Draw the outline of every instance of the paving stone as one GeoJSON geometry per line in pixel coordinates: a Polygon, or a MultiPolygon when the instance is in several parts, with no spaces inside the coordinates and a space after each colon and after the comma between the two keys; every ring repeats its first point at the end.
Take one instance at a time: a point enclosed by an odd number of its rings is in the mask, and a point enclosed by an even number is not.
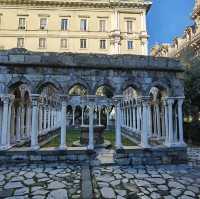
{"type": "Polygon", "coordinates": [[[18,189],[17,188],[14,194],[15,196],[19,196],[28,194],[29,193],[29,189],[26,187],[18,189]]]}
{"type": "Polygon", "coordinates": [[[48,185],[48,189],[61,189],[65,187],[66,186],[62,183],[55,181],[54,181],[49,184],[48,185]]]}
{"type": "Polygon", "coordinates": [[[181,190],[177,189],[173,189],[170,191],[171,195],[176,197],[180,195],[182,192],[181,190]]]}
{"type": "Polygon", "coordinates": [[[49,193],[47,199],[68,199],[68,195],[67,190],[63,189],[57,189],[59,190],[54,190],[49,193]]]}
{"type": "Polygon", "coordinates": [[[38,189],[40,190],[37,190],[33,192],[32,191],[32,195],[45,195],[49,192],[43,189],[38,189]]]}
{"type": "Polygon", "coordinates": [[[177,182],[171,181],[168,183],[168,186],[172,188],[183,189],[185,188],[185,186],[177,182]]]}
{"type": "Polygon", "coordinates": [[[199,193],[199,188],[194,186],[188,186],[187,189],[194,192],[195,193],[199,193]]]}
{"type": "Polygon", "coordinates": [[[165,184],[165,180],[161,178],[147,178],[146,180],[150,181],[151,182],[159,185],[164,184],[165,184]]]}
{"type": "Polygon", "coordinates": [[[3,187],[6,189],[10,189],[15,188],[13,189],[18,188],[24,187],[21,182],[9,182],[3,187]]]}
{"type": "Polygon", "coordinates": [[[195,197],[195,194],[191,191],[186,191],[185,190],[184,195],[195,197]]]}
{"type": "Polygon", "coordinates": [[[161,198],[160,194],[153,192],[154,193],[150,193],[152,194],[150,195],[152,199],[160,199],[161,198]]]}
{"type": "Polygon", "coordinates": [[[101,193],[104,198],[110,199],[115,198],[115,194],[112,188],[107,187],[103,187],[101,190],[101,193]]]}
{"type": "Polygon", "coordinates": [[[122,182],[119,180],[115,180],[110,183],[112,187],[113,186],[114,187],[120,184],[122,182]]]}

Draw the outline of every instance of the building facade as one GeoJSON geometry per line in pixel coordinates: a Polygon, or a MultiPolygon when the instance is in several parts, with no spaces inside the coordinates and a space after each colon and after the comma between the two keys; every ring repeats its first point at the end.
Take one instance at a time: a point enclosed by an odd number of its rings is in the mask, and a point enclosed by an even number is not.
{"type": "Polygon", "coordinates": [[[146,14],[151,6],[151,2],[146,0],[117,1],[110,1],[106,0],[96,1],[80,1],[74,0],[70,1],[58,0],[28,0],[30,1],[16,0],[8,1],[4,0],[0,0],[0,49],[23,48],[34,51],[51,52],[97,53],[116,54],[136,54],[147,55],[147,45],[148,37],[146,25],[146,14]]]}
{"type": "Polygon", "coordinates": [[[177,57],[177,58],[181,57],[190,50],[192,52],[189,58],[192,59],[194,59],[200,55],[200,0],[196,0],[195,3],[194,9],[193,10],[192,19],[194,20],[194,24],[193,25],[186,28],[183,35],[181,37],[177,37],[174,39],[172,44],[162,44],[156,45],[152,48],[151,53],[154,56],[160,57],[158,56],[167,57],[177,57]]]}

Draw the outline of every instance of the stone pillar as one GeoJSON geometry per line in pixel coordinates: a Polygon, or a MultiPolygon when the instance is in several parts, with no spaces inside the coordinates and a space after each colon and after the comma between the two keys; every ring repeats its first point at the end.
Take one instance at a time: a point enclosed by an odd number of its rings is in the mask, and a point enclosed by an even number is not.
{"type": "Polygon", "coordinates": [[[151,105],[149,105],[148,108],[148,125],[149,133],[149,137],[153,136],[152,135],[152,118],[151,109],[151,105]]]}
{"type": "Polygon", "coordinates": [[[9,114],[10,98],[9,96],[5,96],[2,98],[3,104],[3,113],[2,124],[1,139],[0,148],[1,150],[5,150],[9,148],[10,146],[10,136],[7,134],[11,132],[8,132],[8,125],[10,122],[8,124],[8,122],[10,119],[9,114]]]}
{"type": "Polygon", "coordinates": [[[11,116],[12,112],[12,105],[14,100],[14,96],[12,94],[10,97],[9,109],[8,112],[8,122],[7,120],[8,124],[7,137],[7,145],[9,149],[11,142],[11,128],[12,120],[11,122],[12,114],[11,116]]]}
{"type": "Polygon", "coordinates": [[[43,117],[43,113],[42,106],[40,106],[39,109],[39,133],[41,134],[42,133],[42,129],[43,117]]]}
{"type": "Polygon", "coordinates": [[[121,127],[121,116],[120,103],[122,99],[122,96],[114,96],[113,98],[115,106],[115,128],[116,134],[115,138],[116,136],[115,145],[116,149],[120,149],[123,148],[122,142],[121,127]]]}
{"type": "Polygon", "coordinates": [[[109,122],[109,110],[107,110],[106,113],[107,125],[107,129],[108,129],[110,125],[109,122]]]}
{"type": "Polygon", "coordinates": [[[129,116],[130,120],[130,124],[129,122],[130,126],[129,124],[131,130],[133,130],[133,113],[132,109],[133,111],[132,105],[132,103],[129,107],[129,112],[130,118],[129,116]]]}
{"type": "Polygon", "coordinates": [[[67,148],[66,141],[66,110],[67,108],[66,101],[62,101],[61,117],[61,138],[60,145],[60,149],[65,149],[67,148]]]}
{"type": "Polygon", "coordinates": [[[156,120],[157,126],[157,134],[158,138],[161,138],[161,130],[160,117],[160,111],[159,104],[157,104],[155,105],[156,113],[156,118],[157,122],[156,120]]]}
{"type": "Polygon", "coordinates": [[[99,118],[99,127],[101,124],[101,107],[98,107],[98,112],[99,116],[98,120],[99,118]]]}
{"type": "Polygon", "coordinates": [[[25,137],[25,127],[24,123],[25,115],[25,109],[24,104],[22,104],[21,109],[21,116],[20,114],[21,118],[20,123],[21,123],[20,126],[21,128],[20,127],[21,131],[21,135],[24,139],[25,137]]]}
{"type": "Polygon", "coordinates": [[[30,132],[31,118],[31,109],[29,105],[28,104],[26,111],[26,136],[29,137],[30,137],[30,132]]]}
{"type": "Polygon", "coordinates": [[[93,125],[94,119],[94,106],[92,102],[89,106],[90,106],[89,111],[89,138],[88,149],[93,150],[94,148],[94,123],[93,125]]]}
{"type": "Polygon", "coordinates": [[[48,105],[48,131],[52,130],[51,129],[51,109],[48,105]]]}
{"type": "Polygon", "coordinates": [[[178,118],[179,132],[179,145],[182,146],[186,146],[185,141],[184,143],[183,130],[183,116],[182,107],[184,99],[185,98],[179,98],[178,101],[178,118]]]}
{"type": "Polygon", "coordinates": [[[134,133],[136,130],[136,122],[135,109],[135,105],[133,105],[132,110],[132,118],[133,122],[132,125],[134,133]]]}
{"type": "Polygon", "coordinates": [[[44,109],[44,118],[43,129],[46,130],[47,128],[47,109],[45,104],[44,109]]]}
{"type": "Polygon", "coordinates": [[[148,97],[144,97],[146,98],[142,99],[142,108],[143,106],[142,115],[142,127],[141,142],[141,146],[145,148],[148,148],[149,147],[148,138],[148,118],[149,112],[148,114],[149,107],[148,109],[149,104],[148,99],[149,101],[148,97]]]}
{"type": "Polygon", "coordinates": [[[31,148],[32,150],[36,150],[39,149],[38,138],[38,100],[37,102],[39,95],[32,95],[32,125],[31,140],[31,148]]]}
{"type": "Polygon", "coordinates": [[[165,127],[165,145],[168,145],[169,139],[169,127],[168,112],[168,105],[166,100],[163,101],[164,107],[164,113],[165,127]]]}
{"type": "Polygon", "coordinates": [[[168,109],[168,142],[166,143],[168,147],[170,147],[174,145],[173,134],[173,111],[172,107],[174,103],[174,99],[169,98],[167,99],[168,109]]]}
{"type": "Polygon", "coordinates": [[[20,133],[21,127],[20,128],[21,125],[21,121],[20,123],[21,116],[20,118],[21,112],[21,107],[19,107],[21,106],[17,107],[16,122],[16,141],[18,141],[18,143],[21,139],[21,131],[20,133]]]}
{"type": "Polygon", "coordinates": [[[76,107],[73,107],[72,110],[72,126],[75,126],[75,113],[76,107]]]}
{"type": "Polygon", "coordinates": [[[84,123],[84,106],[82,106],[81,109],[81,124],[83,127],[84,123]]]}

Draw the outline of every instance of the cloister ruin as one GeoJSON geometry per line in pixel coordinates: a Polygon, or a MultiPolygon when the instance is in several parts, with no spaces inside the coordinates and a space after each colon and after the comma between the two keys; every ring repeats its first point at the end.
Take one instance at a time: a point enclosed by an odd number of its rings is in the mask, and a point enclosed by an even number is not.
{"type": "MultiPolygon", "coordinates": [[[[167,58],[155,58],[147,56],[125,55],[74,54],[72,53],[42,53],[30,52],[24,49],[12,49],[12,50],[0,52],[0,90],[1,94],[0,119],[0,156],[4,156],[10,152],[14,153],[21,150],[17,147],[21,143],[28,143],[27,147],[22,147],[24,151],[40,151],[40,138],[50,132],[57,130],[60,135],[60,142],[59,147],[55,149],[58,153],[69,149],[66,143],[66,135],[69,126],[88,126],[89,140],[87,146],[77,147],[83,151],[93,150],[95,146],[94,139],[94,125],[100,126],[103,125],[106,127],[112,126],[110,119],[111,111],[114,118],[115,140],[115,149],[121,154],[123,150],[126,152],[133,149],[150,150],[154,150],[162,148],[163,151],[170,150],[174,158],[173,161],[185,161],[186,151],[183,136],[183,118],[182,107],[184,99],[183,76],[183,70],[182,66],[178,61],[167,58]],[[137,147],[124,147],[122,143],[122,133],[139,141],[137,147]],[[103,113],[106,118],[105,122],[100,118],[103,113]]],[[[75,147],[69,148],[72,152],[78,149],[75,147]]]]}

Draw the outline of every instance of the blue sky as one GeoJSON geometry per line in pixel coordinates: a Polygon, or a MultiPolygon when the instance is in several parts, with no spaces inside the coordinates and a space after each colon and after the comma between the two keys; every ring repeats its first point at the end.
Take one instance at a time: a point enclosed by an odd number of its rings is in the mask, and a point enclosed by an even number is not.
{"type": "Polygon", "coordinates": [[[171,43],[174,37],[179,36],[184,33],[183,32],[186,27],[187,26],[193,24],[192,20],[190,18],[194,5],[194,1],[196,0],[152,0],[153,4],[147,16],[147,20],[148,32],[150,36],[149,41],[149,48],[150,48],[157,43],[171,43]]]}

